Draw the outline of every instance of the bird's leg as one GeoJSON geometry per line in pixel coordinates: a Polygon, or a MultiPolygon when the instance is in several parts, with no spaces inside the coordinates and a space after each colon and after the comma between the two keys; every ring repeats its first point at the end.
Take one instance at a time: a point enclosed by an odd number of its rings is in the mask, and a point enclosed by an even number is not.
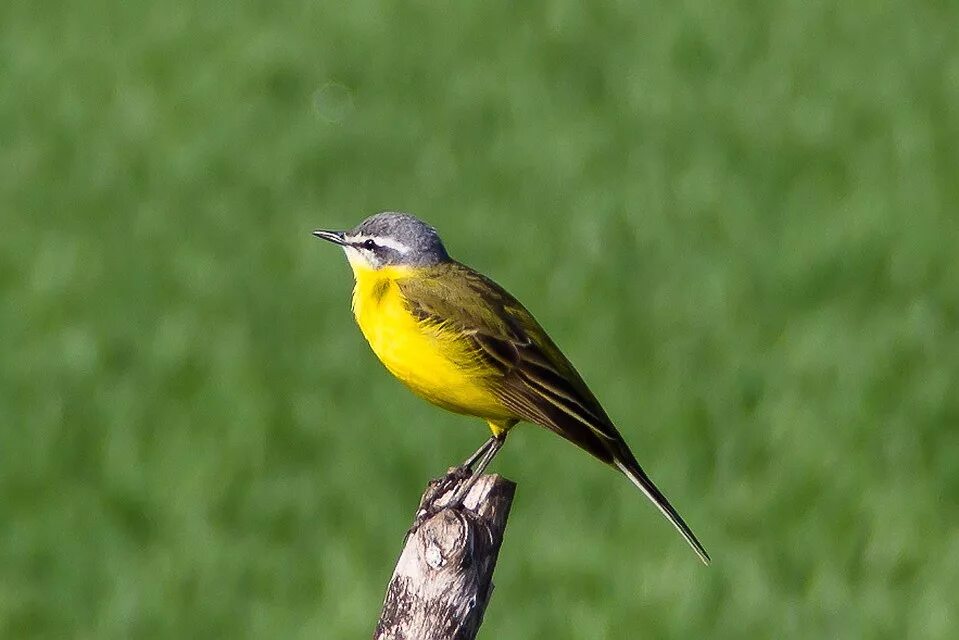
{"type": "Polygon", "coordinates": [[[507,432],[503,432],[498,435],[493,436],[484,447],[488,449],[483,453],[476,464],[476,468],[465,482],[457,488],[455,492],[447,502],[446,507],[459,508],[462,504],[464,498],[492,460],[502,447],[505,442],[507,432]]]}
{"type": "Polygon", "coordinates": [[[414,533],[423,523],[441,510],[447,508],[459,508],[466,495],[503,445],[506,437],[506,432],[493,436],[487,441],[462,465],[438,480],[430,492],[429,496],[424,499],[412,526],[408,531],[408,535],[414,533]],[[435,504],[436,500],[454,487],[455,491],[448,501],[439,508],[435,504]],[[456,485],[465,480],[461,486],[456,485]],[[471,469],[476,464],[476,470],[471,469]]]}
{"type": "Polygon", "coordinates": [[[479,448],[462,464],[456,470],[457,475],[462,474],[464,478],[472,474],[473,466],[482,458],[486,455],[490,448],[494,446],[497,439],[496,436],[492,436],[479,448]]]}
{"type": "Polygon", "coordinates": [[[485,456],[496,443],[496,436],[492,436],[462,464],[454,468],[448,473],[438,480],[423,503],[422,510],[427,517],[433,512],[433,504],[437,498],[454,488],[462,481],[470,477],[473,473],[472,469],[475,464],[485,456]]]}

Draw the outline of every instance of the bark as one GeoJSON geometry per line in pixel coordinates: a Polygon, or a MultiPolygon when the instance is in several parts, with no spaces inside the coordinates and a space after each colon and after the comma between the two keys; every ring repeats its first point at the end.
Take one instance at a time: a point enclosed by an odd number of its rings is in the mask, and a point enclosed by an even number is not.
{"type": "Polygon", "coordinates": [[[493,589],[492,576],[502,541],[516,484],[497,475],[484,475],[479,478],[464,499],[462,507],[455,509],[442,507],[457,483],[449,477],[431,483],[421,499],[414,524],[407,536],[404,547],[389,584],[380,618],[373,635],[374,640],[472,640],[477,634],[493,589]],[[431,502],[436,506],[429,512],[423,507],[431,502]]]}

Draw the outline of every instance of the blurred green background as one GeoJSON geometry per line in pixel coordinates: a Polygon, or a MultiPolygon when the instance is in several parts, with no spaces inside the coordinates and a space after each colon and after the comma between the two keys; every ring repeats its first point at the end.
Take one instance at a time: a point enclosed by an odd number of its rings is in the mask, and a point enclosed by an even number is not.
{"type": "Polygon", "coordinates": [[[494,467],[519,484],[483,638],[952,638],[959,623],[959,151],[959,6],[953,2],[799,1],[587,3],[173,2],[11,2],[0,9],[0,638],[368,638],[415,503],[428,478],[466,457],[487,435],[482,423],[434,410],[399,386],[374,359],[349,316],[350,274],[341,253],[309,236],[314,227],[347,227],[379,209],[409,210],[437,225],[454,256],[488,273],[526,302],[583,373],[644,464],[715,557],[707,570],[629,482],[543,430],[520,427],[494,467]]]}

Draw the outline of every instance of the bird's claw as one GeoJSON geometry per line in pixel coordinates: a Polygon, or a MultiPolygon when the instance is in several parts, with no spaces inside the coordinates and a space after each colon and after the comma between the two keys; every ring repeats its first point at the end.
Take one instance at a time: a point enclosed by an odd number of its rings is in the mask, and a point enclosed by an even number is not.
{"type": "Polygon", "coordinates": [[[448,504],[437,505],[436,501],[441,497],[447,494],[453,495],[460,484],[471,477],[473,472],[470,468],[464,465],[460,465],[451,469],[443,476],[435,480],[429,494],[424,500],[416,515],[413,523],[407,533],[408,536],[413,534],[427,521],[446,508],[455,508],[461,506],[448,504]]]}
{"type": "Polygon", "coordinates": [[[464,465],[460,465],[452,468],[440,481],[451,479],[455,480],[457,484],[473,475],[472,469],[464,465]]]}

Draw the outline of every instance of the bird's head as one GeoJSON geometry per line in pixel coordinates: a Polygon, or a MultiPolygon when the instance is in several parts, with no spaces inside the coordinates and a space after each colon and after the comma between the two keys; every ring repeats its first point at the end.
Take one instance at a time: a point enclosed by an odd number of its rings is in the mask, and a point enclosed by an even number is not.
{"type": "Polygon", "coordinates": [[[424,267],[439,264],[450,259],[435,229],[413,216],[405,213],[383,212],[369,217],[352,229],[345,231],[313,230],[315,236],[342,246],[353,269],[378,269],[390,266],[424,267]]]}

